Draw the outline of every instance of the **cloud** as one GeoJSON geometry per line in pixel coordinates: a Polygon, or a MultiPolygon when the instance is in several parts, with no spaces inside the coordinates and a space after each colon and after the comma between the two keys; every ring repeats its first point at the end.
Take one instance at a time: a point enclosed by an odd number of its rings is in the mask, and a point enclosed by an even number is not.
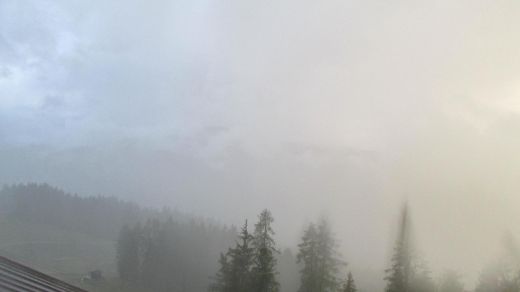
{"type": "MultiPolygon", "coordinates": [[[[503,32],[493,36],[511,47],[519,45],[503,28],[502,20],[495,17],[480,18],[472,13],[466,13],[464,4],[392,5],[338,1],[318,5],[310,2],[283,1],[275,4],[229,1],[217,4],[206,1],[158,1],[154,6],[133,1],[86,5],[66,1],[33,3],[3,1],[2,48],[14,57],[4,71],[11,73],[0,84],[3,108],[28,107],[37,112],[42,111],[49,96],[65,99],[63,111],[85,118],[77,127],[77,136],[94,135],[90,140],[105,143],[110,134],[95,135],[112,128],[116,137],[121,133],[138,136],[144,131],[155,132],[165,142],[170,135],[190,135],[214,124],[232,129],[252,152],[276,151],[286,143],[311,143],[383,151],[389,147],[401,147],[402,141],[419,130],[425,119],[446,107],[452,108],[452,97],[462,95],[487,100],[503,79],[491,78],[485,84],[474,86],[459,77],[469,72],[459,63],[464,62],[473,68],[468,77],[475,79],[490,75],[479,69],[487,67],[469,49],[484,52],[493,49],[478,39],[481,35],[492,37],[486,30],[503,32]],[[491,92],[481,97],[483,85],[491,92]],[[13,18],[21,13],[25,17],[13,18]]],[[[506,74],[512,67],[502,62],[502,56],[486,54],[488,59],[501,61],[494,70],[506,74]]],[[[500,16],[499,5],[479,3],[470,12],[488,9],[500,16]]],[[[471,116],[477,125],[483,118],[471,116]]],[[[50,140],[46,143],[67,143],[50,140]]]]}

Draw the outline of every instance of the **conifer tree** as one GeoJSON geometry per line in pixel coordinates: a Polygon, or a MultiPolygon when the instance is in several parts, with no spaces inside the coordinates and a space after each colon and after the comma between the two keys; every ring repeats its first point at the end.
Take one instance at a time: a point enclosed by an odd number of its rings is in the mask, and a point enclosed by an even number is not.
{"type": "Polygon", "coordinates": [[[318,248],[319,270],[319,291],[336,291],[340,285],[340,279],[338,278],[339,268],[343,263],[337,250],[337,242],[332,233],[328,221],[324,219],[321,219],[317,227],[318,235],[318,248]]]}
{"type": "Polygon", "coordinates": [[[345,282],[342,292],[357,292],[357,289],[351,272],[348,273],[346,284],[345,282]]]}
{"type": "Polygon", "coordinates": [[[407,204],[405,204],[401,212],[400,222],[398,236],[395,248],[394,249],[394,254],[391,260],[391,267],[386,270],[387,275],[384,279],[387,281],[386,292],[410,292],[410,283],[412,271],[411,254],[410,233],[410,224],[407,204]]]}
{"type": "Polygon", "coordinates": [[[331,233],[330,228],[326,220],[321,220],[318,226],[311,223],[304,233],[302,241],[299,245],[299,252],[296,260],[304,265],[301,271],[301,281],[300,292],[313,292],[336,291],[339,287],[340,282],[337,276],[339,267],[342,263],[337,252],[337,244],[331,233]]]}
{"type": "Polygon", "coordinates": [[[435,284],[430,275],[425,263],[416,257],[415,258],[411,243],[411,231],[409,210],[407,204],[404,204],[400,216],[398,235],[397,241],[391,261],[391,267],[386,270],[387,275],[384,279],[387,281],[386,292],[434,292],[436,289],[435,284]]]}
{"type": "Polygon", "coordinates": [[[220,266],[215,278],[215,282],[210,285],[209,290],[211,292],[228,292],[230,291],[230,287],[229,283],[231,282],[230,277],[231,273],[230,272],[230,265],[228,261],[228,256],[221,252],[219,260],[219,264],[220,266]]]}
{"type": "Polygon", "coordinates": [[[317,249],[318,241],[317,231],[314,223],[311,223],[304,232],[304,234],[302,238],[302,242],[298,245],[299,249],[299,253],[297,255],[297,262],[303,264],[303,268],[300,272],[301,274],[301,284],[299,292],[307,292],[316,291],[318,288],[318,253],[317,249]]]}
{"type": "Polygon", "coordinates": [[[253,283],[251,291],[260,292],[277,292],[279,289],[279,284],[276,278],[277,273],[276,268],[277,261],[274,255],[279,252],[278,251],[275,246],[275,242],[273,238],[274,232],[271,226],[274,220],[269,210],[264,209],[258,217],[258,221],[255,225],[253,245],[254,251],[254,264],[252,270],[252,277],[253,283]]]}
{"type": "Polygon", "coordinates": [[[247,219],[240,232],[239,239],[236,244],[235,248],[229,250],[228,254],[230,258],[230,292],[245,292],[250,291],[252,279],[251,273],[254,257],[254,252],[252,245],[253,236],[249,233],[248,228],[247,219]]]}

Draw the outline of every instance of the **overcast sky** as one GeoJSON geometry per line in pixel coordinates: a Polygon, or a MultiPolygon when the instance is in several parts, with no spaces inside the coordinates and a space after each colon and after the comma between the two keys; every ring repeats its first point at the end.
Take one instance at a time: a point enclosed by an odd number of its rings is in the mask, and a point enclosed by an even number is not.
{"type": "Polygon", "coordinates": [[[32,181],[47,182],[84,195],[113,195],[155,206],[167,205],[237,225],[265,207],[273,209],[281,242],[294,245],[305,223],[326,214],[333,223],[342,244],[343,253],[353,268],[382,271],[388,258],[392,229],[402,200],[409,199],[419,248],[436,272],[450,267],[466,274],[470,283],[484,264],[494,256],[505,231],[520,234],[520,104],[520,2],[512,0],[389,1],[311,0],[253,1],[234,0],[148,1],[48,1],[0,0],[0,183],[32,181]]]}

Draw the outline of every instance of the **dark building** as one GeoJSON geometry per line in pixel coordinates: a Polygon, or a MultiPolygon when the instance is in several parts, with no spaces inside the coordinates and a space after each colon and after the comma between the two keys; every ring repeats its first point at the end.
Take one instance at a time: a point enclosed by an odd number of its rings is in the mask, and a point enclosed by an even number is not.
{"type": "Polygon", "coordinates": [[[46,292],[87,292],[84,290],[52,277],[16,262],[0,256],[0,291],[33,292],[31,291],[46,292]]]}

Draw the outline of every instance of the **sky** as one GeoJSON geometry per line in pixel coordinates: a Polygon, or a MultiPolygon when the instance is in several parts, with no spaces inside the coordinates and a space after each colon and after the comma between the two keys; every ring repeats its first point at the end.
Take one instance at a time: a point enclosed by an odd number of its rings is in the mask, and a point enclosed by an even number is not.
{"type": "Polygon", "coordinates": [[[333,223],[344,255],[352,268],[381,274],[387,264],[400,205],[405,199],[410,203],[418,248],[435,273],[452,268],[465,275],[466,283],[473,283],[484,264],[495,256],[505,233],[520,234],[520,155],[520,69],[519,2],[514,0],[404,1],[301,0],[261,1],[222,0],[156,1],[0,0],[0,183],[35,181],[46,182],[83,195],[113,195],[149,206],[170,206],[184,211],[215,218],[227,224],[239,224],[265,208],[272,209],[281,243],[294,247],[306,223],[325,215],[333,223]]]}

